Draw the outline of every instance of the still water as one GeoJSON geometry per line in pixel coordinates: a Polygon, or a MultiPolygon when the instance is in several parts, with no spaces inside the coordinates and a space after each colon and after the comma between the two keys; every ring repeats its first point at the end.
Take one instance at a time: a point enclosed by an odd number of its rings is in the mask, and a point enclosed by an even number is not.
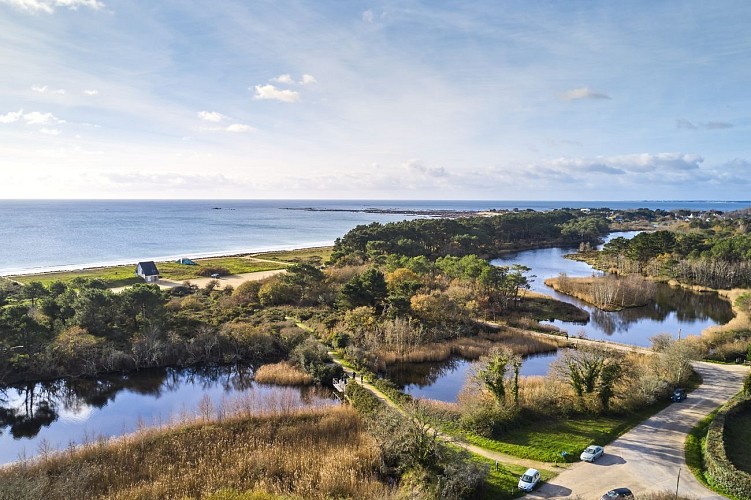
{"type": "MultiPolygon", "coordinates": [[[[577,299],[557,292],[544,284],[544,279],[564,273],[571,277],[584,277],[602,273],[594,270],[586,263],[563,258],[568,254],[575,252],[576,248],[549,248],[512,253],[491,262],[495,265],[522,264],[532,269],[528,274],[532,290],[552,296],[559,300],[574,304],[588,312],[591,320],[581,324],[559,321],[546,322],[554,325],[573,336],[582,335],[588,338],[609,340],[632,345],[650,346],[650,338],[658,334],[667,333],[674,337],[700,334],[705,328],[728,322],[733,316],[730,304],[713,293],[696,293],[658,283],[656,299],[646,306],[613,312],[602,311],[577,299]]],[[[407,393],[415,397],[454,402],[471,374],[475,373],[478,362],[465,360],[457,357],[444,362],[432,363],[405,363],[389,367],[388,376],[407,393]]],[[[560,356],[560,351],[527,358],[521,368],[521,375],[547,375],[550,364],[560,356]]],[[[637,233],[612,233],[610,237],[623,236],[629,238],[637,233]]]]}
{"type": "MultiPolygon", "coordinates": [[[[390,379],[406,393],[414,397],[449,402],[455,402],[459,394],[467,382],[476,373],[480,365],[480,361],[471,361],[459,357],[455,357],[449,360],[441,362],[417,363],[403,363],[391,365],[386,371],[386,377],[390,379]]],[[[525,356],[520,371],[520,376],[539,376],[546,375],[552,362],[559,358],[563,350],[525,356]]]]}
{"type": "Polygon", "coordinates": [[[329,393],[314,390],[258,384],[254,382],[252,368],[215,367],[195,369],[152,369],[126,375],[112,375],[96,379],[74,380],[60,380],[0,389],[0,465],[38,455],[43,449],[62,450],[73,444],[79,444],[132,432],[143,426],[158,426],[203,415],[214,416],[220,411],[232,412],[237,411],[282,411],[297,407],[336,404],[329,393]]]}
{"type": "MultiPolygon", "coordinates": [[[[522,264],[530,268],[531,290],[552,296],[556,299],[576,305],[589,313],[591,319],[585,324],[556,321],[549,322],[573,336],[583,335],[588,338],[606,340],[640,346],[650,346],[650,338],[658,334],[667,333],[674,337],[699,334],[708,327],[726,323],[733,317],[731,304],[714,293],[697,293],[663,284],[657,284],[656,299],[645,306],[612,312],[606,312],[572,297],[557,292],[544,284],[544,280],[564,273],[571,277],[584,277],[602,273],[593,270],[588,264],[564,258],[568,254],[573,253],[577,249],[550,248],[513,253],[491,262],[496,265],[522,264]]],[[[631,237],[636,233],[612,233],[610,237],[624,236],[631,237]]]]}

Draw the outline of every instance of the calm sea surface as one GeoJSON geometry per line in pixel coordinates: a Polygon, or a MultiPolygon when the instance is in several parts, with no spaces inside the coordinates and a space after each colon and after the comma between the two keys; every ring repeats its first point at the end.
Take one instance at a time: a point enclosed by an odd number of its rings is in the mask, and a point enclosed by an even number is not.
{"type": "Polygon", "coordinates": [[[630,201],[626,202],[514,201],[406,201],[340,200],[76,200],[0,200],[0,275],[14,274],[128,263],[144,260],[167,260],[179,257],[195,257],[332,244],[335,239],[359,224],[404,220],[408,215],[289,210],[283,208],[303,208],[355,210],[369,208],[417,210],[440,209],[459,210],[520,209],[548,210],[561,207],[582,208],[632,208],[714,210],[731,211],[751,206],[751,201],[716,202],[712,201],[630,201]]]}

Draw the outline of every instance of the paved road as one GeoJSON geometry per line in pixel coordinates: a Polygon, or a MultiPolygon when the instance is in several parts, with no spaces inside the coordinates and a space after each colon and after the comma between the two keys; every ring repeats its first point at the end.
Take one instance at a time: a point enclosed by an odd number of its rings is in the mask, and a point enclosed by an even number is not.
{"type": "Polygon", "coordinates": [[[636,427],[606,447],[604,456],[595,463],[577,463],[527,496],[533,498],[557,498],[578,497],[584,500],[599,499],[602,494],[615,487],[628,487],[636,494],[667,490],[675,492],[678,473],[680,469],[679,494],[704,499],[720,499],[725,498],[703,487],[693,476],[686,466],[683,452],[686,435],[700,419],[725,402],[742,388],[743,379],[748,373],[748,367],[733,365],[721,365],[699,362],[693,366],[702,375],[703,383],[682,402],[673,404],[636,427]]]}

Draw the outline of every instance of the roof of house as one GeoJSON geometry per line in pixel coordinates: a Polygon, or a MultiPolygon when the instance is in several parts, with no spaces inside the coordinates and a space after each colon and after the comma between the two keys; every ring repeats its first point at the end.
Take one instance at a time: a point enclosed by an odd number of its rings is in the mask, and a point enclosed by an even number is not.
{"type": "Polygon", "coordinates": [[[160,274],[154,262],[152,261],[145,261],[137,263],[137,269],[140,268],[142,274],[146,276],[155,276],[160,274]]]}

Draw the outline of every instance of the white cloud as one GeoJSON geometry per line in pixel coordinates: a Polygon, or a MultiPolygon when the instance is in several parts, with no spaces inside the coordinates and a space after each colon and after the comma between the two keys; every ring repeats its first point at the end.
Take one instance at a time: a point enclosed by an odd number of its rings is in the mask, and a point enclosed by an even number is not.
{"type": "Polygon", "coordinates": [[[235,123],[228,126],[227,126],[225,130],[229,132],[239,133],[251,131],[255,130],[254,128],[248,125],[244,124],[235,123]]]}
{"type": "Polygon", "coordinates": [[[203,120],[215,123],[221,122],[223,120],[228,118],[228,117],[218,112],[212,111],[201,111],[196,114],[203,120]]]}
{"type": "Polygon", "coordinates": [[[65,120],[60,119],[56,117],[51,113],[43,113],[35,111],[23,115],[23,118],[27,125],[41,125],[51,123],[65,123],[65,120]]]}
{"type": "Polygon", "coordinates": [[[38,85],[32,85],[31,88],[32,91],[40,93],[45,93],[49,91],[49,92],[53,94],[63,95],[67,92],[63,89],[53,89],[55,90],[49,89],[50,88],[46,85],[40,85],[36,84],[38,85]]]}
{"type": "Polygon", "coordinates": [[[256,85],[254,88],[255,92],[254,99],[261,100],[277,100],[290,103],[299,101],[299,93],[295,91],[283,89],[279,89],[273,85],[269,84],[265,85],[256,85]]]}
{"type": "Polygon", "coordinates": [[[373,10],[369,9],[362,13],[362,20],[367,23],[373,23],[374,19],[374,15],[373,10]]]}
{"type": "Polygon", "coordinates": [[[23,110],[20,110],[16,112],[9,112],[3,115],[0,115],[0,123],[12,123],[19,120],[23,115],[23,110]]]}
{"type": "Polygon", "coordinates": [[[86,89],[88,90],[83,90],[83,94],[90,96],[98,95],[99,93],[99,91],[95,89],[86,89]]]}
{"type": "Polygon", "coordinates": [[[444,167],[428,167],[424,165],[421,161],[414,159],[404,163],[403,166],[407,171],[417,174],[425,176],[434,177],[447,177],[448,175],[444,167]]]}
{"type": "Polygon", "coordinates": [[[207,185],[215,188],[219,186],[235,186],[242,181],[221,174],[198,174],[178,172],[148,172],[132,171],[120,173],[110,172],[101,174],[103,178],[110,183],[122,187],[137,187],[149,190],[157,190],[161,191],[165,188],[184,190],[205,189],[207,185]]]}
{"type": "Polygon", "coordinates": [[[611,97],[605,93],[597,92],[592,90],[587,87],[581,87],[567,91],[562,94],[562,99],[571,101],[572,100],[595,99],[611,99],[611,97]]]}
{"type": "Polygon", "coordinates": [[[292,84],[295,82],[294,81],[290,74],[283,74],[271,79],[272,83],[273,82],[284,84],[292,84]]]}
{"type": "Polygon", "coordinates": [[[61,131],[58,129],[52,129],[44,127],[39,130],[40,133],[47,135],[51,135],[56,136],[61,134],[61,131]]]}
{"type": "Polygon", "coordinates": [[[42,12],[52,14],[57,7],[64,7],[73,10],[78,10],[79,7],[83,7],[98,10],[102,8],[106,5],[98,0],[0,0],[0,3],[9,5],[23,11],[33,13],[42,12]]]}
{"type": "Polygon", "coordinates": [[[312,75],[308,74],[304,74],[300,82],[302,85],[306,85],[314,83],[318,83],[317,82],[316,78],[312,75]]]}

